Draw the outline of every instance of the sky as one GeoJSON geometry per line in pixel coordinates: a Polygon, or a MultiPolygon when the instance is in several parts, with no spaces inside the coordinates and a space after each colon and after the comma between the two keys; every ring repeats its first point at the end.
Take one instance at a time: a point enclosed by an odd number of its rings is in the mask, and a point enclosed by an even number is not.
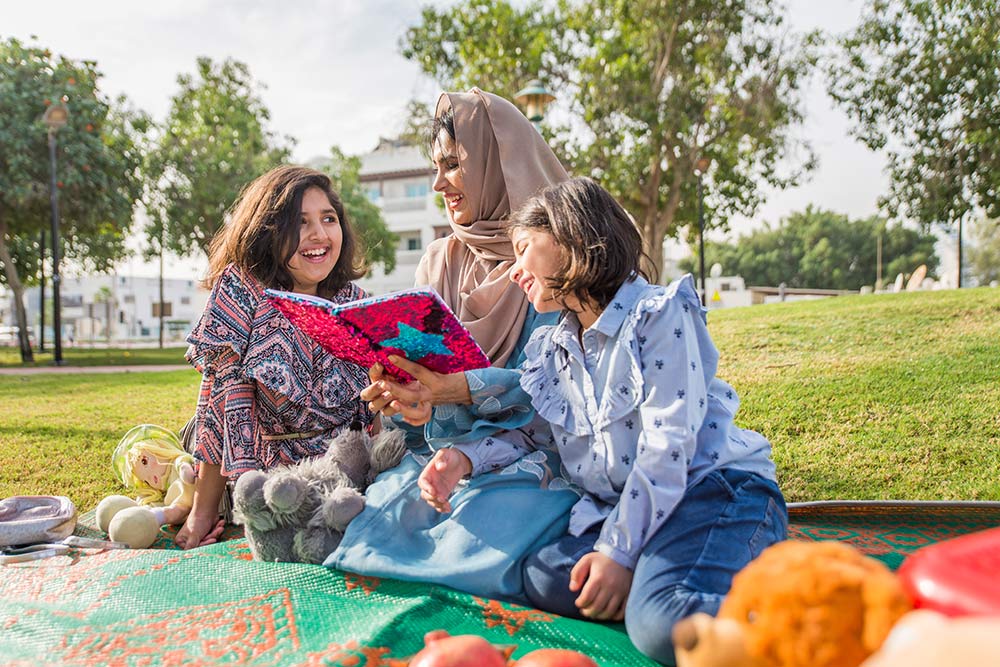
{"type": "MultiPolygon", "coordinates": [[[[95,60],[104,76],[102,86],[106,94],[126,94],[134,104],[160,121],[166,116],[179,72],[193,73],[199,55],[219,59],[230,57],[245,62],[256,79],[265,86],[261,97],[271,113],[271,130],[296,140],[293,156],[300,163],[327,153],[332,144],[351,154],[361,154],[374,148],[380,136],[394,136],[403,125],[405,103],[414,98],[432,104],[440,89],[399,54],[399,38],[419,20],[421,3],[416,0],[301,0],[293,3],[258,0],[176,0],[158,3],[107,0],[91,3],[50,0],[44,3],[3,1],[0,38],[36,39],[37,43],[72,58],[95,60]]],[[[877,212],[877,197],[888,188],[884,155],[872,152],[848,135],[850,122],[826,95],[823,75],[816,73],[804,95],[806,120],[798,132],[815,147],[820,166],[801,187],[770,193],[754,219],[733,221],[733,238],[766,221],[773,223],[811,203],[859,218],[877,212]]],[[[850,30],[858,21],[862,6],[861,0],[788,0],[788,21],[795,33],[818,29],[836,34],[850,30]]],[[[167,277],[189,277],[203,262],[168,261],[167,277]]],[[[133,259],[120,269],[138,275],[156,275],[156,267],[133,259]]],[[[433,4],[446,5],[450,0],[435,0],[433,4]]]]}

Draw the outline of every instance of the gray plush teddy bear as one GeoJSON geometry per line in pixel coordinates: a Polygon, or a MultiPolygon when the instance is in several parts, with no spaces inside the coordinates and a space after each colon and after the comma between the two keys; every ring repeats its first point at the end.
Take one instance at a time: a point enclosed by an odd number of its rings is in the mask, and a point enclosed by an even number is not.
{"type": "Polygon", "coordinates": [[[372,439],[357,420],[332,440],[324,456],[304,460],[294,465],[280,467],[268,472],[252,471],[240,476],[233,491],[234,519],[244,526],[249,545],[255,559],[265,561],[320,563],[339,545],[347,525],[364,507],[363,492],[379,473],[398,464],[405,452],[404,432],[397,429],[384,431],[372,439]]]}

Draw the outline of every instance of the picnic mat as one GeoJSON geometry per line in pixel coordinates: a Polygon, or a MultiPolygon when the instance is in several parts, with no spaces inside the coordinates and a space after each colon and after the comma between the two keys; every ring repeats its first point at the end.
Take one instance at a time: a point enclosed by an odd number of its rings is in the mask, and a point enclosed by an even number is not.
{"type": "MultiPolygon", "coordinates": [[[[296,665],[311,667],[399,667],[421,647],[424,632],[443,628],[454,634],[479,634],[495,644],[512,647],[515,658],[538,647],[563,647],[584,651],[604,667],[653,666],[632,648],[622,626],[583,622],[434,586],[359,576],[318,566],[255,562],[237,528],[227,533],[227,541],[185,552],[168,548],[143,550],[75,550],[68,555],[0,567],[0,665],[42,667],[48,665],[296,665]]],[[[965,533],[1000,525],[1000,503],[815,503],[790,506],[790,538],[845,540],[895,568],[907,554],[922,546],[965,533]]],[[[93,537],[92,514],[81,517],[80,534],[93,537]]],[[[159,543],[169,548],[168,534],[159,543]]]]}

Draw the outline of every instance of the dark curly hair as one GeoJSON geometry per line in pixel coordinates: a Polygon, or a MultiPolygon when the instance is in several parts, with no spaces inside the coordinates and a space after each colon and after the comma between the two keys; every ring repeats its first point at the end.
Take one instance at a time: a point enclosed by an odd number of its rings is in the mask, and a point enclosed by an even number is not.
{"type": "Polygon", "coordinates": [[[602,310],[609,304],[623,283],[638,275],[653,281],[658,274],[643,249],[641,235],[632,219],[624,209],[605,189],[589,178],[575,178],[544,189],[513,213],[507,228],[508,235],[519,229],[542,231],[551,234],[563,253],[563,263],[555,275],[547,279],[557,301],[570,294],[582,304],[590,304],[602,310]]]}
{"type": "Polygon", "coordinates": [[[287,265],[298,249],[302,198],[306,190],[315,186],[324,192],[338,216],[342,232],[340,255],[333,270],[317,287],[319,296],[330,297],[350,282],[363,276],[366,270],[358,237],[349,220],[340,197],[333,189],[330,178],[321,172],[300,166],[283,165],[270,170],[247,185],[231,209],[229,219],[212,240],[209,252],[209,270],[204,284],[211,289],[229,264],[236,265],[266,287],[288,290],[293,289],[293,281],[287,265]]]}

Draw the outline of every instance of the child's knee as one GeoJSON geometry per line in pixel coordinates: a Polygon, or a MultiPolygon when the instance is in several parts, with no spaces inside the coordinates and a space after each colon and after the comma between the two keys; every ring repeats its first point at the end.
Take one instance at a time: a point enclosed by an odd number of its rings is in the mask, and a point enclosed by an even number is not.
{"type": "Polygon", "coordinates": [[[671,665],[675,664],[673,646],[671,639],[673,627],[680,620],[700,611],[714,616],[717,612],[724,596],[712,593],[706,593],[679,584],[660,594],[648,596],[638,595],[633,591],[626,606],[625,625],[630,639],[637,649],[645,655],[661,663],[671,665]]]}
{"type": "Polygon", "coordinates": [[[566,616],[579,618],[580,614],[574,603],[575,595],[569,589],[569,573],[564,568],[550,562],[545,558],[544,550],[527,556],[522,570],[525,594],[527,598],[534,607],[566,616]]]}

